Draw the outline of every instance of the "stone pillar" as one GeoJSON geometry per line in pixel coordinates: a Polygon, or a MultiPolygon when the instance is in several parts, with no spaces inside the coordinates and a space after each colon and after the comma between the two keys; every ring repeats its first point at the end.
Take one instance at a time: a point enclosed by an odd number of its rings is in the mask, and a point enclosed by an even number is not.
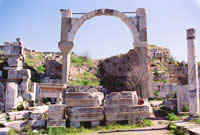
{"type": "Polygon", "coordinates": [[[4,44],[3,49],[3,54],[7,57],[8,61],[8,67],[4,67],[7,71],[8,69],[8,74],[6,90],[6,96],[5,107],[6,111],[12,110],[13,109],[17,107],[18,100],[17,100],[19,96],[22,96],[23,98],[28,100],[31,99],[31,95],[28,92],[28,85],[31,77],[31,73],[29,69],[23,69],[24,55],[24,48],[23,43],[18,37],[16,42],[9,44],[4,44]]]}
{"type": "Polygon", "coordinates": [[[62,15],[61,30],[61,41],[68,41],[69,33],[71,31],[72,27],[72,13],[70,9],[62,9],[60,10],[62,15]]]}
{"type": "Polygon", "coordinates": [[[73,46],[74,46],[73,39],[71,39],[71,35],[72,36],[70,32],[72,28],[72,14],[71,10],[67,9],[68,10],[64,9],[59,10],[61,11],[62,16],[61,33],[61,41],[59,43],[59,48],[61,51],[63,56],[63,60],[62,77],[62,83],[65,84],[68,82],[69,73],[70,69],[71,54],[73,46]]]}
{"type": "Polygon", "coordinates": [[[18,84],[15,82],[7,82],[6,91],[6,101],[5,110],[7,111],[12,110],[12,109],[17,107],[17,103],[18,89],[18,84]]]}
{"type": "Polygon", "coordinates": [[[146,13],[145,9],[141,8],[138,8],[136,12],[136,25],[137,31],[136,35],[135,35],[137,39],[134,44],[135,48],[136,51],[139,57],[139,66],[141,66],[142,80],[142,94],[145,101],[147,101],[149,96],[149,94],[151,87],[150,82],[151,84],[150,73],[149,58],[149,53],[147,39],[146,15],[146,13]]]}
{"type": "Polygon", "coordinates": [[[188,63],[188,84],[193,88],[190,88],[189,94],[190,110],[190,114],[193,115],[198,115],[199,113],[199,86],[198,71],[197,54],[197,52],[196,47],[194,42],[195,38],[195,29],[192,28],[187,30],[187,45],[188,63]]]}

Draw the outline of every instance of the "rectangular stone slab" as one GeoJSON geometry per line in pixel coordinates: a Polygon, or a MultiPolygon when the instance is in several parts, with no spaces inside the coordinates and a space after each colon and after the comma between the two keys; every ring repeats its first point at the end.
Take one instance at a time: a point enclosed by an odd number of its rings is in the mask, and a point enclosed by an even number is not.
{"type": "Polygon", "coordinates": [[[22,67],[23,65],[23,63],[22,58],[21,58],[17,56],[18,57],[15,56],[13,57],[9,57],[7,61],[9,67],[22,67]]]}
{"type": "Polygon", "coordinates": [[[120,92],[113,92],[107,95],[105,99],[105,105],[103,106],[121,105],[136,105],[138,104],[138,100],[137,93],[134,91],[124,91],[120,92]]]}
{"type": "Polygon", "coordinates": [[[65,104],[69,107],[85,107],[100,106],[102,104],[104,96],[103,97],[103,93],[99,92],[66,92],[65,95],[65,104]]]}
{"type": "Polygon", "coordinates": [[[48,120],[47,123],[47,127],[65,127],[66,125],[66,120],[48,120]]]}
{"type": "Polygon", "coordinates": [[[8,112],[9,119],[12,121],[19,120],[21,120],[29,118],[29,117],[31,113],[32,112],[26,111],[20,111],[18,112],[8,112]]]}
{"type": "Polygon", "coordinates": [[[45,128],[46,124],[46,121],[44,120],[30,120],[28,121],[32,128],[45,128]]]}
{"type": "Polygon", "coordinates": [[[66,106],[64,105],[50,105],[48,109],[48,120],[63,120],[65,116],[65,110],[66,106]]]}
{"type": "Polygon", "coordinates": [[[148,105],[142,105],[132,106],[124,105],[120,105],[118,106],[108,106],[104,107],[104,112],[107,113],[115,113],[120,112],[118,113],[123,112],[131,112],[135,113],[134,112],[138,113],[142,112],[140,113],[144,112],[148,112],[152,113],[152,108],[148,105]]]}
{"type": "Polygon", "coordinates": [[[68,110],[69,116],[70,121],[99,121],[104,119],[104,117],[103,108],[101,107],[74,107],[68,110]]]}
{"type": "Polygon", "coordinates": [[[19,80],[24,79],[22,80],[27,80],[31,78],[31,73],[29,69],[18,69],[20,70],[15,69],[12,69],[8,70],[8,79],[15,80],[19,80]]]}
{"type": "Polygon", "coordinates": [[[23,51],[23,48],[21,46],[15,45],[5,45],[7,46],[3,46],[3,51],[4,55],[9,56],[17,56],[22,55],[23,51]]]}

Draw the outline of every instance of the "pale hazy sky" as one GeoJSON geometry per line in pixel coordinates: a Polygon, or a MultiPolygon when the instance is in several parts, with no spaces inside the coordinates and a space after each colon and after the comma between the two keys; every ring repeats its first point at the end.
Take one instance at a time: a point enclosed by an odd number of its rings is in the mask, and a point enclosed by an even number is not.
{"type": "MultiPolygon", "coordinates": [[[[37,50],[44,51],[59,51],[57,45],[60,38],[60,31],[61,17],[59,9],[64,8],[69,8],[74,12],[87,12],[101,8],[112,8],[121,11],[136,11],[137,8],[146,8],[147,12],[148,30],[148,44],[154,44],[169,48],[174,56],[179,60],[186,59],[187,55],[186,44],[186,35],[185,30],[192,27],[196,28],[197,32],[197,38],[196,43],[198,46],[198,56],[200,56],[200,0],[0,0],[0,44],[6,41],[14,41],[16,37],[21,37],[24,42],[26,47],[37,50]]],[[[76,36],[74,52],[83,55],[88,53],[91,58],[104,58],[109,56],[127,52],[129,49],[133,48],[133,42],[131,33],[124,23],[114,17],[102,16],[93,18],[82,25],[76,36]]]]}

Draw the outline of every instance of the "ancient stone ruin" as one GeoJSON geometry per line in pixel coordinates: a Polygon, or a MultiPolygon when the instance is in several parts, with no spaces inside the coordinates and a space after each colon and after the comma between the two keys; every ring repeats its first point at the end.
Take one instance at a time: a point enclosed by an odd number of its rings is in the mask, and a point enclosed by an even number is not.
{"type": "Polygon", "coordinates": [[[62,15],[61,34],[61,39],[58,46],[61,51],[63,56],[62,83],[67,83],[68,81],[70,65],[70,58],[72,50],[74,46],[74,38],[78,30],[84,22],[94,17],[99,16],[105,15],[106,16],[113,16],[118,18],[123,22],[125,23],[132,33],[134,41],[133,46],[134,46],[139,58],[138,59],[139,66],[141,70],[141,72],[145,73],[143,77],[141,87],[142,92],[142,96],[145,100],[146,99],[148,98],[148,94],[150,87],[150,76],[148,58],[149,57],[147,38],[146,14],[145,9],[139,8],[136,12],[136,16],[132,17],[134,16],[129,17],[123,13],[120,12],[116,10],[110,9],[101,9],[93,11],[90,12],[84,15],[79,18],[74,18],[72,17],[72,13],[70,9],[62,9],[61,11],[62,15]]]}
{"type": "Polygon", "coordinates": [[[24,48],[23,44],[19,38],[17,38],[17,42],[9,43],[5,43],[2,50],[3,50],[3,54],[5,55],[7,59],[8,67],[4,67],[7,72],[6,92],[5,96],[6,98],[5,105],[5,109],[6,111],[11,110],[17,107],[19,97],[22,97],[22,99],[29,99],[31,98],[28,92],[29,83],[31,75],[29,69],[23,69],[24,59],[24,48]]]}
{"type": "MultiPolygon", "coordinates": [[[[182,111],[183,106],[189,106],[191,115],[195,116],[199,114],[199,86],[198,69],[196,57],[196,47],[194,43],[195,35],[195,30],[191,29],[187,30],[188,51],[188,85],[180,85],[169,83],[163,85],[154,83],[152,79],[159,80],[169,79],[169,75],[159,75],[155,78],[151,73],[158,74],[156,71],[151,71],[150,66],[152,58],[156,58],[164,62],[168,62],[169,50],[149,49],[147,41],[146,10],[141,8],[136,10],[136,16],[128,16],[116,10],[110,9],[100,9],[85,14],[79,18],[73,18],[71,10],[62,9],[61,39],[58,46],[62,54],[62,64],[54,65],[59,69],[59,72],[48,67],[49,71],[47,75],[51,76],[57,74],[62,74],[62,80],[54,82],[39,83],[32,83],[30,88],[31,73],[29,69],[25,69],[24,64],[25,59],[23,42],[17,37],[17,42],[11,43],[6,42],[2,47],[3,53],[7,60],[7,66],[3,67],[7,75],[5,80],[0,82],[0,97],[5,97],[0,99],[0,110],[8,114],[0,114],[0,121],[4,121],[6,127],[15,128],[22,131],[27,124],[34,128],[59,127],[65,127],[68,121],[71,127],[79,128],[84,123],[89,123],[93,127],[99,126],[103,122],[107,124],[113,124],[121,121],[125,121],[131,124],[143,118],[148,118],[153,115],[153,111],[148,99],[152,96],[153,90],[158,88],[164,91],[160,96],[165,97],[177,93],[177,99],[173,99],[177,104],[178,112],[182,111]],[[133,34],[134,44],[133,42],[134,49],[130,50],[127,55],[123,55],[110,58],[104,60],[100,68],[102,72],[100,76],[104,76],[104,86],[97,87],[93,86],[69,86],[69,75],[72,49],[74,46],[74,38],[81,25],[86,21],[94,17],[103,15],[116,17],[126,24],[133,34]],[[23,111],[14,112],[20,103],[27,100],[34,102],[36,107],[30,105],[23,111]],[[122,84],[125,79],[129,79],[136,83],[131,83],[126,87],[122,84]],[[43,104],[43,100],[47,98],[54,102],[43,104]],[[109,87],[112,85],[106,85],[114,82],[116,87],[109,87]],[[130,74],[130,78],[123,78],[130,74]],[[130,71],[135,71],[132,75],[130,71]],[[6,118],[10,120],[6,122],[6,118]],[[135,85],[138,85],[137,90],[135,85]]],[[[47,61],[53,65],[55,61],[47,61]]],[[[170,107],[171,102],[167,101],[170,107]]]]}

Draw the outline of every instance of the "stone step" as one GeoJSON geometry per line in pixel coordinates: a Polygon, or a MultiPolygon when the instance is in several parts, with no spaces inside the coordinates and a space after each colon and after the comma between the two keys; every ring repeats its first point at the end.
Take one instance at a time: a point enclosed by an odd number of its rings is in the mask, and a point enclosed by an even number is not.
{"type": "Polygon", "coordinates": [[[10,129],[11,128],[0,128],[0,135],[8,135],[8,133],[10,129]]]}

